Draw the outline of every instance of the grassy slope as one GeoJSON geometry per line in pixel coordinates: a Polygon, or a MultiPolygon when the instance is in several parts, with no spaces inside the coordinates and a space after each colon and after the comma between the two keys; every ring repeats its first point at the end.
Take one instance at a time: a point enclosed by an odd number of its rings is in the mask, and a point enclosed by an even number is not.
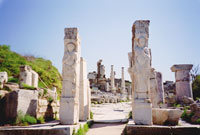
{"type": "MultiPolygon", "coordinates": [[[[19,67],[22,65],[30,65],[34,71],[36,71],[39,75],[40,77],[45,83],[49,88],[56,87],[60,93],[61,87],[61,76],[57,69],[52,65],[51,61],[43,59],[44,58],[34,58],[28,61],[26,58],[27,57],[21,56],[21,55],[11,51],[9,46],[4,45],[0,45],[0,73],[1,71],[5,71],[7,72],[9,76],[13,76],[14,78],[18,78],[19,76],[19,67]]],[[[44,87],[40,80],[39,82],[39,87],[44,87]]]]}

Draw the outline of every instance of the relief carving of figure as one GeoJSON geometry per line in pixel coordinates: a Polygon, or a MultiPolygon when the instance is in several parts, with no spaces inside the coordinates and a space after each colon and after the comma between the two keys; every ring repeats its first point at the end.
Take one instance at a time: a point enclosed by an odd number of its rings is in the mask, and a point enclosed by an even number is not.
{"type": "Polygon", "coordinates": [[[148,98],[149,85],[150,69],[150,54],[149,50],[147,46],[147,38],[146,40],[145,36],[140,36],[139,38],[135,38],[135,46],[134,50],[135,54],[135,63],[132,68],[134,72],[133,73],[135,77],[134,76],[135,85],[135,89],[134,89],[137,94],[136,93],[135,98],[148,98]],[[143,94],[142,96],[138,97],[140,93],[143,94]],[[145,92],[147,94],[144,96],[145,92]],[[147,85],[144,85],[145,84],[147,85]]]}
{"type": "Polygon", "coordinates": [[[72,82],[75,83],[76,79],[75,81],[76,77],[76,74],[75,69],[76,71],[77,60],[78,56],[77,49],[76,45],[73,43],[69,43],[65,45],[65,51],[63,59],[63,73],[62,71],[63,76],[63,80],[67,80],[72,82]]]}

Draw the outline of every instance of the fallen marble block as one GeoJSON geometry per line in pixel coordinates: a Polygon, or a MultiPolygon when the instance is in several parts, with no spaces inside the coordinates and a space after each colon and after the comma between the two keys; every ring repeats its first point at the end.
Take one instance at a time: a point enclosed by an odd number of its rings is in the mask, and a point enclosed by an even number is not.
{"type": "Polygon", "coordinates": [[[153,108],[152,111],[153,124],[158,125],[172,125],[170,126],[178,125],[178,122],[180,118],[182,113],[183,113],[183,111],[178,109],[165,109],[157,108],[153,108]]]}

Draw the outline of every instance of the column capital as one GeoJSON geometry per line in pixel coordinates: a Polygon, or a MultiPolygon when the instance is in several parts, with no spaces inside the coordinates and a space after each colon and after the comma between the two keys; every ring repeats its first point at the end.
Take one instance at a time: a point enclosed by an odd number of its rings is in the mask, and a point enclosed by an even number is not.
{"type": "Polygon", "coordinates": [[[191,70],[193,66],[192,64],[176,64],[178,65],[173,65],[171,68],[172,73],[173,72],[176,72],[182,70],[191,70]]]}

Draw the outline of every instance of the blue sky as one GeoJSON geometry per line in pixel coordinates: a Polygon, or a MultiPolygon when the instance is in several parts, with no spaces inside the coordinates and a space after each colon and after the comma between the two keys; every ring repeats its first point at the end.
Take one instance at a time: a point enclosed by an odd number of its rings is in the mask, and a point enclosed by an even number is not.
{"type": "MultiPolygon", "coordinates": [[[[88,71],[96,70],[96,63],[99,59],[103,59],[103,63],[105,64],[107,77],[110,76],[110,65],[114,65],[114,69],[118,78],[121,74],[121,67],[124,66],[127,71],[128,65],[128,58],[127,53],[131,51],[131,28],[135,20],[146,19],[150,20],[150,31],[149,46],[152,50],[153,60],[153,67],[158,71],[162,71],[164,80],[174,80],[175,76],[170,70],[170,67],[174,64],[200,64],[200,0],[0,0],[0,44],[6,44],[10,45],[12,50],[24,55],[32,55],[45,58],[50,59],[61,72],[64,43],[64,27],[78,27],[81,39],[82,56],[85,58],[88,64],[88,71]]],[[[130,78],[128,73],[126,72],[125,76],[126,80],[130,78]]]]}

